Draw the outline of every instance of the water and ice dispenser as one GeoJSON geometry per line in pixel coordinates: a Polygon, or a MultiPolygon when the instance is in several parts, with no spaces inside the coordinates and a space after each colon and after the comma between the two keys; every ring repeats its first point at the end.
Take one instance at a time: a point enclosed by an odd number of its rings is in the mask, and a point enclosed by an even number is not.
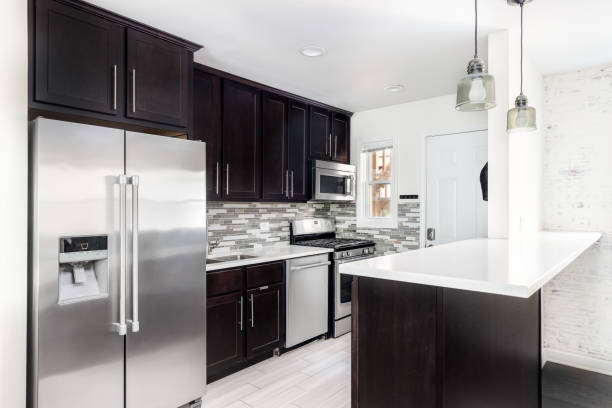
{"type": "Polygon", "coordinates": [[[104,235],[67,237],[60,238],[59,253],[59,303],[69,303],[107,296],[109,287],[108,252],[108,237],[104,235]]]}

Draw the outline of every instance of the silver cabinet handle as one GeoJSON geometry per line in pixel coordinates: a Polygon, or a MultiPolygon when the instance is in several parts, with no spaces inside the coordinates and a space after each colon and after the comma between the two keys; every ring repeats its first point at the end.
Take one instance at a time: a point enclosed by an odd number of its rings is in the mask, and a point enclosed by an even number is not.
{"type": "Polygon", "coordinates": [[[126,175],[119,175],[117,179],[120,189],[120,265],[119,288],[119,322],[113,323],[114,330],[121,336],[126,335],[127,331],[125,312],[125,289],[126,267],[127,262],[126,255],[126,184],[126,175]]]}
{"type": "Polygon", "coordinates": [[[251,327],[254,328],[254,295],[252,294],[250,295],[251,311],[251,327]]]}
{"type": "Polygon", "coordinates": [[[331,158],[332,154],[332,136],[330,132],[329,137],[329,155],[331,158]]]}
{"type": "Polygon", "coordinates": [[[294,196],[294,172],[292,169],[291,174],[291,198],[295,197],[294,196]]]}
{"type": "Polygon", "coordinates": [[[333,157],[336,158],[337,158],[337,146],[338,136],[336,136],[338,135],[334,136],[334,152],[333,157]]]}
{"type": "Polygon", "coordinates": [[[243,300],[243,295],[242,297],[241,295],[239,305],[240,303],[240,331],[242,332],[244,328],[243,327],[243,317],[244,313],[243,300]]]}
{"type": "Polygon", "coordinates": [[[216,162],[216,194],[219,195],[219,176],[220,166],[219,162],[216,162]]]}
{"type": "Polygon", "coordinates": [[[130,178],[130,183],[132,186],[132,319],[127,321],[133,333],[139,332],[139,312],[138,308],[139,302],[139,256],[138,252],[139,226],[139,176],[135,175],[130,178]]]}
{"type": "Polygon", "coordinates": [[[230,166],[228,162],[226,165],[226,195],[229,196],[229,172],[230,166]]]}
{"type": "Polygon", "coordinates": [[[136,71],[134,68],[132,71],[132,112],[135,113],[136,111],[136,71]]]}
{"type": "Polygon", "coordinates": [[[286,170],[285,177],[285,192],[286,198],[289,198],[289,170],[286,170]]]}
{"type": "Polygon", "coordinates": [[[113,110],[117,110],[117,65],[114,65],[113,68],[113,110]]]}
{"type": "Polygon", "coordinates": [[[292,271],[296,271],[313,268],[323,266],[328,266],[332,263],[329,261],[326,262],[318,263],[301,266],[292,267],[291,270],[292,271]]]}

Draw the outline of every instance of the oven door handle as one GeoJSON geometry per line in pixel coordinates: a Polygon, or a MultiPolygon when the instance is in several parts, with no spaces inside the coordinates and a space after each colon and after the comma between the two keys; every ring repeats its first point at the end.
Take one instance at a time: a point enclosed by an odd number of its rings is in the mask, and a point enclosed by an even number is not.
{"type": "Polygon", "coordinates": [[[356,257],[354,258],[343,260],[338,260],[334,261],[336,265],[337,265],[354,262],[367,259],[373,258],[376,256],[376,252],[375,252],[368,255],[356,257]]]}

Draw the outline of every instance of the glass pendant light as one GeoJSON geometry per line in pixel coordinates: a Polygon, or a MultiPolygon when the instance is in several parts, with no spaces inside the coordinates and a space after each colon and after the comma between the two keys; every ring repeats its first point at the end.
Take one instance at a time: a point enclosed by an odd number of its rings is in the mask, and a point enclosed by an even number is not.
{"type": "Polygon", "coordinates": [[[533,131],[537,129],[536,122],[536,109],[528,106],[528,98],[523,92],[523,12],[524,4],[532,0],[508,0],[508,3],[514,5],[519,4],[521,11],[521,82],[521,90],[520,94],[515,101],[515,107],[509,110],[507,116],[507,132],[520,132],[533,131]]]}
{"type": "Polygon", "coordinates": [[[484,60],[478,57],[478,0],[475,0],[475,52],[474,57],[468,64],[467,75],[460,80],[457,87],[457,97],[456,110],[467,112],[488,110],[496,106],[495,97],[495,84],[494,77],[487,73],[484,60]]]}

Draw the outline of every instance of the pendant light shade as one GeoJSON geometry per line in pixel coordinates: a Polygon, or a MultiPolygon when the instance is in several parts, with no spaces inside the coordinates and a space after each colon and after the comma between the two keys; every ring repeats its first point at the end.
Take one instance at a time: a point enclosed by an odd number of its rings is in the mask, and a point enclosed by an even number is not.
{"type": "Polygon", "coordinates": [[[468,68],[468,75],[462,78],[459,82],[457,88],[457,98],[456,109],[460,111],[467,111],[465,112],[487,110],[496,106],[495,97],[495,84],[494,77],[486,72],[484,61],[478,57],[470,61],[468,68]]]}
{"type": "Polygon", "coordinates": [[[509,109],[507,116],[507,132],[524,132],[537,130],[536,121],[536,109],[528,106],[528,101],[526,96],[521,94],[515,101],[515,108],[509,109]]]}
{"type": "Polygon", "coordinates": [[[528,98],[523,92],[523,9],[524,5],[532,0],[508,0],[509,5],[510,4],[520,5],[521,9],[521,91],[515,102],[515,107],[509,110],[507,114],[507,132],[525,132],[537,130],[536,117],[536,109],[532,107],[528,106],[528,98]]]}
{"type": "Polygon", "coordinates": [[[484,60],[478,57],[478,45],[477,41],[478,33],[478,11],[477,0],[475,0],[475,54],[473,59],[469,62],[467,70],[467,75],[460,80],[457,87],[457,97],[456,110],[461,111],[468,112],[488,110],[496,106],[495,97],[495,82],[493,76],[487,73],[486,66],[484,60]]]}

